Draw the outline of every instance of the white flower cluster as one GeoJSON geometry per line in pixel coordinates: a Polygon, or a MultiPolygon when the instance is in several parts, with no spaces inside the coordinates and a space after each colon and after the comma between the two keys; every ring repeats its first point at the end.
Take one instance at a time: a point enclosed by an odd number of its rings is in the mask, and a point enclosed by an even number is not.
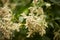
{"type": "Polygon", "coordinates": [[[40,7],[38,8],[34,7],[30,7],[29,9],[30,11],[29,16],[26,16],[24,12],[22,15],[25,19],[26,17],[26,25],[25,23],[26,27],[26,29],[27,27],[29,32],[27,34],[29,35],[26,37],[30,37],[33,33],[38,32],[40,32],[38,33],[42,36],[47,32],[45,30],[47,26],[47,23],[45,19],[46,16],[45,16],[42,8],[40,7]],[[35,14],[36,14],[36,15],[35,16],[35,14]]]}
{"type": "Polygon", "coordinates": [[[26,37],[29,37],[36,32],[37,32],[42,36],[47,32],[45,30],[47,26],[47,23],[45,19],[46,19],[46,15],[44,15],[44,12],[42,7],[37,7],[36,4],[35,4],[34,3],[37,3],[38,0],[33,0],[33,1],[33,5],[35,6],[33,6],[29,8],[30,12],[28,16],[26,15],[25,14],[25,13],[20,14],[25,18],[26,18],[26,25],[25,23],[26,27],[26,29],[27,27],[29,32],[27,34],[29,35],[26,37]]]}
{"type": "Polygon", "coordinates": [[[12,13],[10,9],[6,6],[5,6],[1,8],[0,9],[0,30],[2,33],[4,38],[10,38],[10,35],[13,33],[11,32],[15,30],[19,31],[19,25],[20,27],[19,23],[14,23],[11,21],[12,17],[12,13]]]}
{"type": "Polygon", "coordinates": [[[54,31],[54,36],[53,40],[59,40],[60,38],[60,30],[55,31],[54,29],[55,33],[54,31]]]}

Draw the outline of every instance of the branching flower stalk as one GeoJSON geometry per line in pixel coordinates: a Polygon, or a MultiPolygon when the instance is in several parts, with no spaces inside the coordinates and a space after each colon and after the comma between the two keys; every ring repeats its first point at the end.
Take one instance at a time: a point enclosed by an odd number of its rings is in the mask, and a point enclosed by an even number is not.
{"type": "Polygon", "coordinates": [[[4,38],[10,39],[10,37],[11,37],[14,30],[20,31],[19,30],[19,25],[20,27],[19,23],[14,23],[11,21],[13,14],[12,16],[12,12],[11,9],[7,6],[9,5],[4,5],[4,6],[0,8],[0,39],[3,40],[4,40],[4,38]],[[2,34],[2,35],[1,36],[1,34],[2,34]]]}
{"type": "Polygon", "coordinates": [[[29,37],[36,32],[37,32],[42,36],[47,32],[45,30],[47,26],[47,23],[45,19],[46,19],[46,15],[45,15],[42,7],[40,6],[36,6],[39,4],[36,4],[40,1],[38,0],[33,0],[33,6],[31,7],[29,7],[30,12],[28,16],[24,13],[20,14],[25,18],[26,18],[26,25],[25,23],[26,29],[27,27],[29,32],[26,34],[28,34],[27,37],[29,37]]]}

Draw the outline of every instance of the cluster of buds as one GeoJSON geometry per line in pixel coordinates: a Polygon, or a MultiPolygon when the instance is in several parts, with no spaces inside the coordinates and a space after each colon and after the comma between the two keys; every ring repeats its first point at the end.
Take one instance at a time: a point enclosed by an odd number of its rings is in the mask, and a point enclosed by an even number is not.
{"type": "MultiPolygon", "coordinates": [[[[26,21],[26,25],[28,29],[29,30],[28,35],[27,37],[32,36],[30,35],[36,32],[40,32],[39,33],[42,37],[44,33],[45,35],[46,31],[45,30],[47,26],[47,22],[46,22],[44,13],[42,8],[38,7],[40,8],[33,10],[34,9],[30,10],[33,11],[31,14],[30,12],[30,16],[27,16],[26,21]],[[36,15],[34,15],[34,11],[36,12],[36,15]]],[[[33,6],[33,8],[34,8],[34,7],[33,6]]]]}
{"type": "Polygon", "coordinates": [[[8,38],[9,39],[12,34],[13,31],[15,30],[19,31],[19,25],[20,27],[19,23],[14,23],[11,21],[12,17],[12,13],[11,9],[10,9],[6,6],[2,7],[0,9],[0,33],[4,34],[1,36],[4,38],[8,38]]]}
{"type": "Polygon", "coordinates": [[[55,33],[54,31],[54,36],[53,40],[59,40],[60,38],[60,29],[56,31],[54,29],[55,33]]]}
{"type": "Polygon", "coordinates": [[[26,17],[26,25],[25,23],[26,29],[27,27],[29,32],[26,34],[28,34],[27,37],[29,37],[33,34],[37,32],[42,36],[47,32],[45,30],[47,26],[46,17],[46,15],[45,15],[42,7],[32,6],[34,7],[31,7],[29,8],[30,12],[28,16],[26,15],[24,14],[26,13],[22,13],[22,15],[25,19],[26,17]]]}

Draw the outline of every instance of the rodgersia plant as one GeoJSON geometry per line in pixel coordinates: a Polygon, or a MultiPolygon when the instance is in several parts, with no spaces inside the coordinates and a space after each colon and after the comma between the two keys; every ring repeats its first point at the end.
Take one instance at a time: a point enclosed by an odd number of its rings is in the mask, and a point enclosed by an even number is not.
{"type": "MultiPolygon", "coordinates": [[[[9,5],[9,2],[7,0],[3,7],[2,6],[0,11],[0,15],[1,17],[0,17],[0,20],[1,22],[0,23],[1,25],[0,25],[0,29],[3,29],[1,31],[3,33],[3,37],[10,38],[11,35],[12,35],[12,31],[16,30],[19,31],[19,27],[20,25],[25,25],[28,31],[27,33],[28,34],[27,37],[30,37],[32,34],[34,34],[35,32],[37,32],[42,36],[46,33],[45,29],[46,29],[47,26],[47,23],[45,19],[46,19],[46,15],[44,14],[43,8],[41,7],[43,5],[39,6],[39,2],[40,0],[33,0],[32,3],[33,4],[31,7],[28,8],[28,10],[30,10],[30,12],[28,13],[28,16],[26,15],[26,13],[23,12],[21,15],[22,15],[22,18],[25,18],[26,19],[26,23],[25,24],[21,24],[21,22],[18,23],[14,23],[11,21],[13,17],[11,9],[8,6],[9,5]],[[3,31],[4,30],[4,31],[3,31]]],[[[43,3],[43,0],[41,0],[41,3],[43,3]]],[[[4,1],[1,1],[4,2],[4,1]]],[[[21,16],[20,16],[21,17],[21,16]]],[[[19,20],[20,21],[20,20],[19,20]]]]}
{"type": "Polygon", "coordinates": [[[59,0],[55,1],[57,0],[0,0],[0,40],[9,40],[7,39],[12,40],[60,40],[60,7],[59,3],[60,1],[59,0]]]}

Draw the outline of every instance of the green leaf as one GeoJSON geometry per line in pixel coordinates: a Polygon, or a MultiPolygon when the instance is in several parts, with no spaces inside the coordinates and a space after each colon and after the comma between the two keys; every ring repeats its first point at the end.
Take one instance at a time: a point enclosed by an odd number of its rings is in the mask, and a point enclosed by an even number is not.
{"type": "Polygon", "coordinates": [[[32,1],[32,0],[29,1],[27,0],[22,1],[24,0],[19,1],[19,0],[18,1],[16,4],[16,8],[12,11],[17,14],[18,13],[19,14],[23,12],[25,9],[26,11],[26,7],[27,8],[31,5],[32,1]]]}
{"type": "Polygon", "coordinates": [[[59,5],[60,7],[60,0],[49,0],[55,4],[59,5]]]}

